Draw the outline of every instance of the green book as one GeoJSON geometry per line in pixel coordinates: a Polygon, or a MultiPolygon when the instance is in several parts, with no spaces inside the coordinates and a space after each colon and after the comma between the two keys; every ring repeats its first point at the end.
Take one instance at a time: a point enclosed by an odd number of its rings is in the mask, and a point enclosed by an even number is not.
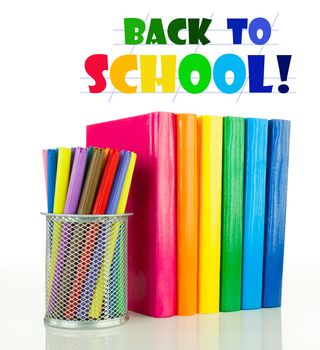
{"type": "Polygon", "coordinates": [[[241,284],[242,262],[242,246],[243,224],[243,198],[244,176],[244,154],[245,132],[245,118],[225,117],[224,122],[223,157],[222,202],[222,222],[221,245],[221,276],[220,311],[233,311],[240,310],[241,306],[241,284]]]}

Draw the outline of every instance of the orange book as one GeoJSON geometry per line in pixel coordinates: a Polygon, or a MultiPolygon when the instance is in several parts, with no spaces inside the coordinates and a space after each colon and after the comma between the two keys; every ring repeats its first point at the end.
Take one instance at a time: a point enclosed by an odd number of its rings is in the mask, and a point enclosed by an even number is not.
{"type": "Polygon", "coordinates": [[[190,114],[178,114],[177,117],[177,184],[177,280],[177,315],[192,315],[197,313],[197,301],[198,297],[197,292],[198,266],[198,153],[197,120],[196,115],[190,114]]]}

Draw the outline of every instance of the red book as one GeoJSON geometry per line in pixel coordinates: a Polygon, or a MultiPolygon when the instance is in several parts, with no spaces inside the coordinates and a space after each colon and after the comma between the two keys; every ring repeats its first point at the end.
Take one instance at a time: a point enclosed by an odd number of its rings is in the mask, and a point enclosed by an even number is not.
{"type": "Polygon", "coordinates": [[[126,212],[133,212],[134,216],[129,221],[129,243],[128,256],[129,282],[128,287],[129,309],[133,311],[156,317],[168,317],[176,314],[176,207],[176,117],[173,113],[157,112],[149,114],[92,125],[87,126],[87,146],[109,147],[129,150],[137,153],[137,160],[126,212]]]}

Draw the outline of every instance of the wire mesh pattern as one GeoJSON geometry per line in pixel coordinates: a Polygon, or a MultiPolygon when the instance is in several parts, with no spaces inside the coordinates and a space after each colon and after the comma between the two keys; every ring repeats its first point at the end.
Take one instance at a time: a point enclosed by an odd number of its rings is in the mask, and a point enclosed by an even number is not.
{"type": "Polygon", "coordinates": [[[89,324],[99,321],[113,321],[119,318],[127,317],[127,239],[128,215],[102,216],[46,215],[46,320],[74,321],[89,324]]]}

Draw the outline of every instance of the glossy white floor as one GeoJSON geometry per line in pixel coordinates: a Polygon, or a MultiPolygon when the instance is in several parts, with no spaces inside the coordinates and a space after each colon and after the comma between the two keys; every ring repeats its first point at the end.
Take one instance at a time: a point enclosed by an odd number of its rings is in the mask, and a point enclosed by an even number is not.
{"type": "Polygon", "coordinates": [[[307,276],[295,276],[285,279],[283,302],[282,308],[274,309],[267,309],[210,315],[199,315],[188,317],[174,317],[166,319],[155,319],[138,314],[130,313],[130,319],[125,325],[106,330],[92,331],[70,331],[44,327],[42,319],[44,315],[43,282],[39,277],[31,274],[23,277],[18,273],[4,276],[4,285],[0,291],[1,309],[0,348],[7,350],[24,349],[31,350],[78,350],[159,349],[163,350],[178,349],[188,350],[195,349],[265,350],[320,349],[319,321],[320,309],[319,305],[320,281],[307,276]]]}

